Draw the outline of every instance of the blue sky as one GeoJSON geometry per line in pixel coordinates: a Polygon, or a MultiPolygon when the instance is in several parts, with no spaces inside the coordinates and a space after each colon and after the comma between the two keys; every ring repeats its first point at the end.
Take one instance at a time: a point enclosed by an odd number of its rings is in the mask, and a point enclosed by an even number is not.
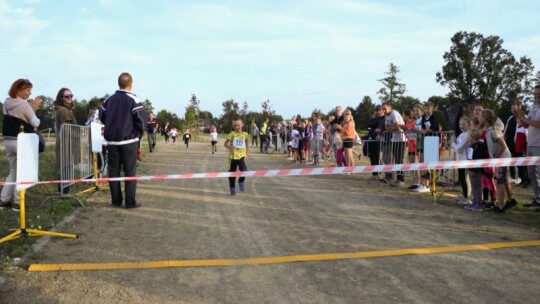
{"type": "Polygon", "coordinates": [[[365,94],[378,102],[376,93],[381,86],[377,79],[383,78],[390,62],[400,66],[399,79],[408,86],[406,94],[424,100],[433,95],[445,95],[448,90],[435,82],[435,74],[443,65],[443,53],[449,50],[451,36],[458,31],[475,31],[485,36],[496,35],[505,40],[503,46],[517,56],[526,56],[532,59],[537,71],[540,66],[540,1],[321,1],[315,0],[281,1],[173,1],[101,0],[93,1],[0,0],[0,81],[6,93],[14,80],[21,77],[28,78],[34,83],[33,93],[54,97],[61,87],[69,87],[79,100],[114,92],[118,75],[125,70],[134,76],[133,92],[143,99],[149,99],[157,110],[166,109],[182,117],[192,93],[196,94],[201,102],[201,108],[218,116],[222,114],[222,102],[233,97],[240,105],[246,100],[250,110],[261,111],[261,102],[269,98],[275,112],[289,118],[297,113],[307,117],[315,108],[327,111],[337,104],[356,107],[365,94]]]}

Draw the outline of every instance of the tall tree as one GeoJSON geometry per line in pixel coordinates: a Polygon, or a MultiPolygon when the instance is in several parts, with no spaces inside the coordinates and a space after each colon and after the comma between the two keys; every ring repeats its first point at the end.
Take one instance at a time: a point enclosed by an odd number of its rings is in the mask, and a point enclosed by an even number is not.
{"type": "Polygon", "coordinates": [[[50,128],[54,129],[55,114],[54,99],[50,97],[44,96],[38,96],[44,99],[40,107],[36,112],[36,116],[40,119],[40,123],[39,130],[50,128]]]}
{"type": "Polygon", "coordinates": [[[239,109],[239,105],[234,99],[231,99],[227,100],[222,103],[223,109],[223,113],[219,120],[220,125],[220,129],[221,129],[226,133],[230,132],[232,129],[232,123],[233,119],[238,117],[239,109]]]}
{"type": "Polygon", "coordinates": [[[268,100],[262,102],[261,107],[262,107],[262,111],[263,115],[271,115],[275,114],[275,112],[272,108],[272,106],[269,99],[266,99],[268,100]]]}
{"type": "Polygon", "coordinates": [[[185,125],[191,129],[196,129],[198,125],[198,121],[196,111],[194,107],[190,106],[189,105],[186,109],[185,115],[184,117],[185,125]]]}
{"type": "Polygon", "coordinates": [[[368,121],[370,120],[375,110],[375,105],[372,100],[370,96],[364,96],[362,100],[355,109],[355,125],[357,130],[366,130],[368,121]]]}
{"type": "Polygon", "coordinates": [[[485,107],[498,111],[503,101],[512,99],[523,100],[530,94],[534,78],[532,74],[534,68],[530,59],[524,56],[517,59],[507,50],[502,47],[503,40],[496,36],[485,37],[479,33],[459,31],[451,39],[452,44],[449,51],[443,55],[445,63],[441,71],[436,73],[436,81],[443,86],[448,86],[449,90],[448,97],[461,102],[481,104],[485,107]]]}
{"type": "Polygon", "coordinates": [[[145,112],[148,114],[153,113],[154,109],[154,108],[150,100],[146,99],[145,99],[143,103],[144,104],[145,112]]]}
{"type": "Polygon", "coordinates": [[[399,82],[397,75],[400,71],[398,66],[397,66],[392,63],[390,63],[388,72],[384,73],[388,76],[387,77],[377,80],[383,84],[383,87],[376,93],[379,94],[379,98],[382,102],[386,101],[390,102],[394,104],[399,100],[406,90],[406,85],[399,82]]]}
{"type": "Polygon", "coordinates": [[[403,111],[408,108],[412,109],[415,104],[418,104],[422,102],[417,98],[410,96],[402,96],[399,102],[394,104],[394,109],[399,112],[403,114],[403,111]]]}
{"type": "Polygon", "coordinates": [[[192,96],[189,102],[189,103],[188,107],[192,107],[194,110],[197,117],[198,117],[200,110],[200,101],[195,94],[192,94],[192,96]]]}

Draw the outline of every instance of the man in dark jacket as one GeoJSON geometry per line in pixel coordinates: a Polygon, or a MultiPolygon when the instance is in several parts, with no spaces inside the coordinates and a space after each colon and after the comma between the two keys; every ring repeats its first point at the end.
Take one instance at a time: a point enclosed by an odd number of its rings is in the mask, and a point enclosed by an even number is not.
{"type": "MultiPolygon", "coordinates": [[[[107,142],[108,152],[109,178],[119,177],[121,168],[123,168],[125,177],[129,177],[136,176],[136,163],[138,144],[141,137],[146,127],[146,115],[144,111],[144,107],[137,97],[131,92],[132,86],[132,76],[128,73],[122,73],[118,79],[119,90],[118,90],[106,100],[100,108],[99,118],[104,124],[104,137],[107,142]]],[[[125,208],[133,208],[141,206],[135,199],[137,181],[125,181],[125,208]]],[[[112,204],[118,207],[122,206],[123,200],[120,182],[115,181],[109,183],[111,192],[112,204]]]]}

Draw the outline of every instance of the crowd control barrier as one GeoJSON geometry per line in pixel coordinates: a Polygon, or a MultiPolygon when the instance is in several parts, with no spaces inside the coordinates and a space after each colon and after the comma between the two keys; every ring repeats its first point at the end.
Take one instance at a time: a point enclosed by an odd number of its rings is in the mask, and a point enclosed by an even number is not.
{"type": "MultiPolygon", "coordinates": [[[[60,129],[57,135],[57,145],[56,150],[58,154],[60,165],[59,171],[61,180],[70,180],[85,179],[94,175],[94,170],[91,146],[91,134],[90,127],[70,124],[63,124],[60,129]]],[[[79,198],[69,193],[69,187],[73,185],[73,181],[59,184],[59,194],[49,196],[41,203],[40,208],[49,201],[56,199],[75,199],[82,207],[86,207],[79,198]]]]}

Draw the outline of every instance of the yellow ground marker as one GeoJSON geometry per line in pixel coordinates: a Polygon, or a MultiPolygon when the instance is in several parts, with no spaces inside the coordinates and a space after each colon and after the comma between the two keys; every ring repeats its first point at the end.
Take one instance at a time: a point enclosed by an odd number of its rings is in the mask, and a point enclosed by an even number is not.
{"type": "Polygon", "coordinates": [[[482,244],[450,247],[442,247],[388,250],[364,252],[348,253],[337,253],[287,256],[239,259],[196,260],[159,261],[151,262],[102,263],[62,264],[31,264],[28,271],[35,272],[70,271],[93,270],[120,270],[143,269],[166,268],[195,267],[216,267],[250,265],[257,265],[321,261],[374,258],[410,255],[420,255],[474,251],[524,247],[540,246],[540,240],[526,241],[482,244]]]}

